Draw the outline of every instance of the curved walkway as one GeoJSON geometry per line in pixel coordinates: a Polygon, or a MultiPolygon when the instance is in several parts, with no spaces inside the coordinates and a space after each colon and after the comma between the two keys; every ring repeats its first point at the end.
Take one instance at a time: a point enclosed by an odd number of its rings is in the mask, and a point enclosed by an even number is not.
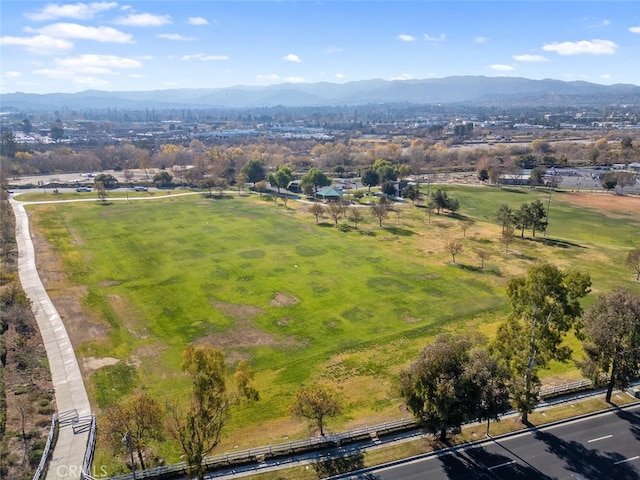
{"type": "Polygon", "coordinates": [[[81,472],[89,434],[87,428],[77,428],[92,412],[74,350],[62,320],[43,286],[36,267],[34,246],[30,236],[29,221],[24,206],[10,198],[16,221],[16,239],[19,253],[18,270],[21,283],[26,294],[32,302],[32,306],[46,350],[51,373],[60,425],[58,436],[47,471],[46,479],[56,480],[61,479],[72,480],[81,479],[81,472]]]}

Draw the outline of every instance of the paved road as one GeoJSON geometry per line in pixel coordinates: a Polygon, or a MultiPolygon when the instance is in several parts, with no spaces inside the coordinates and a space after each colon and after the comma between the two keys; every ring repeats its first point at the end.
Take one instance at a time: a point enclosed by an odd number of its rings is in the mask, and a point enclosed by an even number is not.
{"type": "Polygon", "coordinates": [[[538,429],[496,440],[489,440],[482,443],[408,461],[398,462],[392,465],[337,477],[346,480],[366,479],[371,480],[496,480],[513,480],[587,479],[640,480],[640,404],[631,407],[538,429]]]}
{"type": "Polygon", "coordinates": [[[52,480],[64,479],[69,480],[79,479],[88,439],[88,432],[86,428],[74,429],[72,422],[74,418],[85,419],[91,414],[91,409],[74,350],[63,322],[48,295],[41,281],[36,268],[34,247],[31,239],[28,218],[23,205],[12,199],[10,200],[16,219],[16,236],[19,254],[18,268],[20,280],[25,292],[32,302],[32,307],[46,350],[54,387],[57,410],[62,417],[58,438],[49,465],[46,478],[52,480]]]}

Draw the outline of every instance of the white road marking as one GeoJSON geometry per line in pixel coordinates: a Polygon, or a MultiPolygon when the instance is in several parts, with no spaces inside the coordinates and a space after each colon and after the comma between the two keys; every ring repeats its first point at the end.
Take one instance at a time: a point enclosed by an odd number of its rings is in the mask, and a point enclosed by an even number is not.
{"type": "Polygon", "coordinates": [[[588,443],[596,442],[602,440],[607,439],[612,437],[612,435],[606,435],[608,436],[604,436],[589,440],[588,439],[588,443]]]}
{"type": "Polygon", "coordinates": [[[505,466],[516,463],[516,460],[512,460],[512,461],[507,462],[497,465],[496,465],[492,467],[488,467],[488,470],[491,470],[505,466]]]}
{"type": "Polygon", "coordinates": [[[616,465],[632,461],[640,458],[640,456],[636,456],[623,460],[619,461],[614,463],[614,465],[616,465]]]}

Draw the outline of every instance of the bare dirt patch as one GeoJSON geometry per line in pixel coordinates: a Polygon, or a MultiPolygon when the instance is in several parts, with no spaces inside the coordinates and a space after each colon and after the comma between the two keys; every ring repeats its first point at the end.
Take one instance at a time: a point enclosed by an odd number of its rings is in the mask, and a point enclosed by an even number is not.
{"type": "Polygon", "coordinates": [[[280,292],[278,292],[275,297],[270,303],[273,306],[277,306],[282,307],[299,303],[299,299],[295,296],[280,292]]]}
{"type": "Polygon", "coordinates": [[[221,302],[212,302],[212,306],[221,311],[226,316],[232,319],[238,320],[243,319],[250,319],[264,312],[258,307],[252,305],[232,304],[221,302]]]}
{"type": "Polygon", "coordinates": [[[95,357],[85,357],[80,360],[80,364],[84,371],[94,371],[106,366],[111,366],[117,364],[120,360],[116,358],[110,357],[97,358],[95,357]]]}
{"type": "MultiPolygon", "coordinates": [[[[66,276],[63,264],[53,248],[46,240],[37,228],[32,229],[32,239],[37,257],[37,269],[42,282],[66,327],[69,337],[75,350],[86,341],[98,340],[107,337],[108,327],[105,323],[92,322],[90,316],[83,306],[81,300],[86,297],[87,293],[86,287],[72,285],[66,276]]],[[[31,218],[30,224],[35,225],[31,218]]]]}
{"type": "Polygon", "coordinates": [[[572,193],[562,196],[562,199],[574,205],[596,209],[606,214],[619,212],[630,213],[636,213],[640,214],[640,197],[605,194],[572,193]]]}

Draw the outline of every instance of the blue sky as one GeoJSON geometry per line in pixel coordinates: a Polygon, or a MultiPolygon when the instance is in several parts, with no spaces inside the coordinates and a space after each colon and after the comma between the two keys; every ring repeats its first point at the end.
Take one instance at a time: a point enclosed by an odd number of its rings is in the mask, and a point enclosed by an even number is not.
{"type": "Polygon", "coordinates": [[[55,2],[0,0],[0,38],[1,92],[75,92],[91,89],[113,91],[152,90],[172,88],[217,88],[238,85],[265,85],[289,82],[345,82],[370,79],[392,80],[438,78],[454,75],[511,76],[538,79],[580,80],[602,84],[627,83],[640,85],[640,6],[637,0],[619,1],[462,1],[304,0],[220,1],[214,0],[55,2]]]}

